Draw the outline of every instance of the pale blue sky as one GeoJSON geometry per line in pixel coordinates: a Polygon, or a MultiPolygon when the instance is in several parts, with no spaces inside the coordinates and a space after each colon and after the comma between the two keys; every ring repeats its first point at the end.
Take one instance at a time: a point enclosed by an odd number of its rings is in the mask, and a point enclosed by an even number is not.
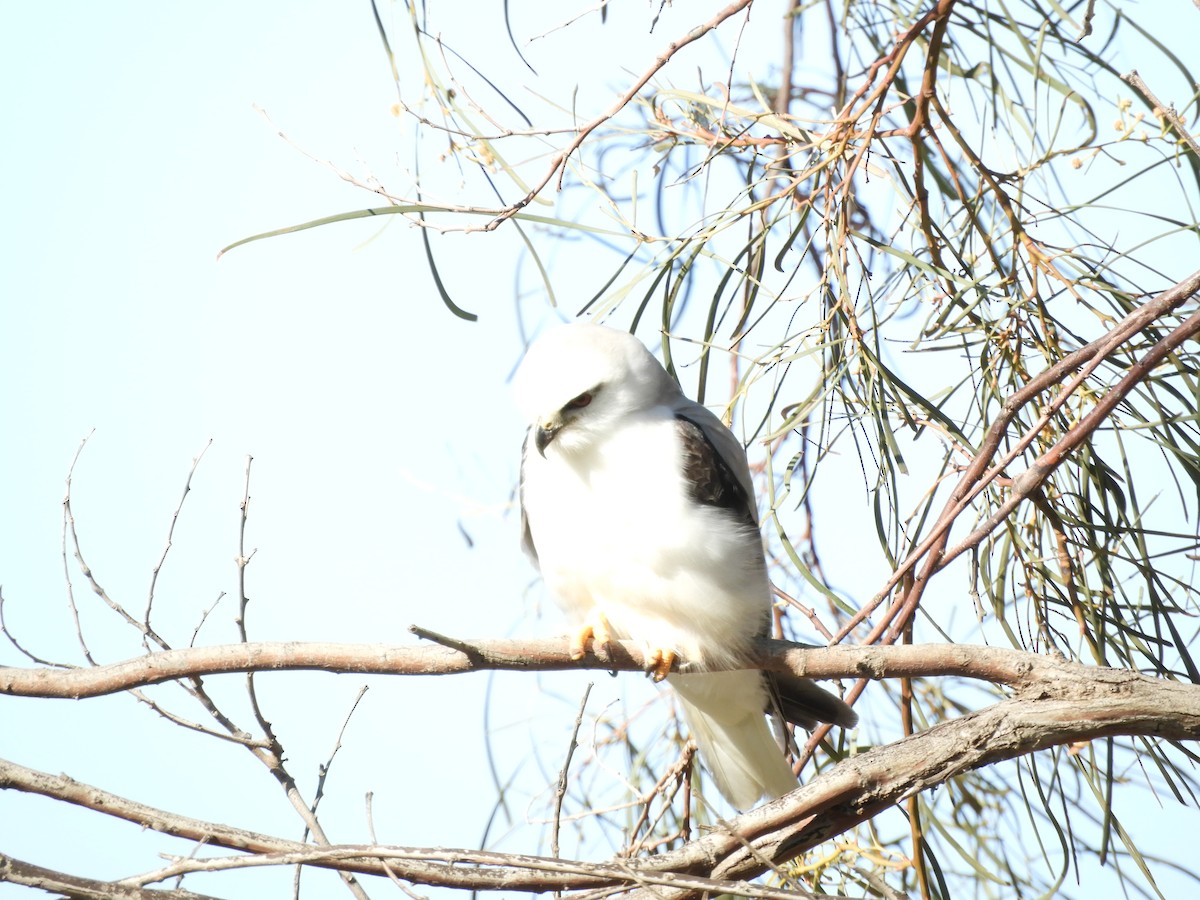
{"type": "MultiPolygon", "coordinates": [[[[0,9],[0,67],[6,138],[0,145],[0,317],[0,415],[4,436],[0,484],[0,574],[9,626],[45,657],[80,661],[64,595],[61,552],[63,477],[82,437],[96,429],[75,471],[74,511],[88,561],[110,593],[140,611],[193,457],[213,440],[195,477],[157,593],[155,623],[181,645],[220,592],[234,593],[240,499],[247,454],[254,456],[247,546],[258,550],[248,573],[252,638],[404,642],[410,622],[466,637],[557,630],[557,613],[535,620],[543,596],[519,551],[512,500],[521,430],[504,383],[521,352],[521,330],[552,316],[513,235],[453,236],[434,244],[455,300],[481,318],[475,325],[450,316],[435,293],[416,232],[399,219],[338,225],[241,247],[217,262],[219,247],[263,230],[373,204],[369,197],[276,136],[276,126],[312,155],[407,190],[410,129],[390,114],[395,94],[368,5],[220,3],[7,5],[0,9]]],[[[373,790],[377,835],[390,844],[473,846],[480,841],[495,792],[482,742],[486,678],[407,680],[292,674],[261,678],[260,686],[304,788],[309,792],[359,685],[372,685],[349,729],[322,810],[335,840],[366,841],[363,796],[373,790]]],[[[5,701],[0,756],[196,817],[298,838],[301,826],[272,779],[244,751],[183,733],[123,696],[77,703],[5,701]]],[[[121,877],[147,863],[147,846],[186,854],[187,845],[44,800],[0,792],[0,849],[21,859],[97,877],[121,877]]],[[[564,749],[585,676],[511,677],[495,679],[493,718],[502,778],[528,750],[533,733],[564,749]]],[[[549,82],[571,66],[599,75],[574,99],[584,111],[608,105],[603,85],[622,81],[623,63],[641,71],[677,29],[678,16],[653,36],[631,27],[618,55],[599,41],[577,43],[565,61],[546,39],[528,48],[549,82]]],[[[141,650],[76,577],[76,594],[99,658],[113,661],[141,650]]],[[[578,263],[592,251],[582,243],[555,273],[562,308],[573,312],[609,276],[613,258],[592,271],[578,263]]],[[[591,706],[643,702],[652,692],[637,680],[599,677],[591,706]]],[[[501,46],[499,4],[456,47],[466,55],[501,46]]],[[[194,889],[247,897],[266,874],[187,881],[194,889]]],[[[233,640],[231,595],[212,614],[201,641],[233,640]]],[[[210,680],[240,713],[241,679],[210,680]]],[[[862,591],[878,584],[881,560],[859,563],[862,591]]],[[[403,17],[395,5],[382,4],[401,52],[403,17]]],[[[450,166],[429,176],[449,193],[456,174],[450,166]]],[[[563,79],[556,102],[570,105],[570,85],[563,79]]],[[[23,661],[0,645],[0,665],[23,661]]],[[[514,840],[506,849],[541,850],[514,840]]]]}
{"type": "MultiPolygon", "coordinates": [[[[43,656],[78,661],[64,597],[60,543],[64,475],[81,437],[96,429],[75,473],[74,506],[88,561],[112,595],[140,611],[193,455],[213,441],[199,469],[157,591],[158,626],[181,645],[221,591],[234,592],[239,502],[247,453],[255,456],[248,546],[258,550],[249,572],[251,634],[258,639],[406,640],[409,622],[466,635],[506,634],[520,619],[532,572],[516,550],[516,528],[508,511],[521,435],[503,381],[521,352],[513,312],[511,266],[480,239],[472,267],[456,266],[452,285],[484,325],[471,325],[448,315],[432,288],[416,235],[403,225],[356,224],[254,245],[216,261],[219,247],[256,231],[366,204],[366,196],[288,147],[253,107],[259,104],[308,151],[353,163],[360,152],[387,165],[399,128],[389,109],[395,96],[367,5],[219,3],[5,7],[0,32],[7,138],[3,143],[3,326],[0,330],[4,464],[0,471],[0,569],[10,625],[43,656]]],[[[342,840],[366,840],[362,796],[370,789],[382,841],[472,845],[480,839],[494,792],[480,751],[484,680],[373,681],[331,780],[327,815],[342,840]]],[[[0,754],[37,769],[59,772],[154,805],[297,837],[301,826],[271,778],[245,752],[184,734],[121,696],[92,703],[6,703],[0,754]]],[[[120,877],[151,860],[146,845],[187,853],[187,845],[7,791],[0,798],[0,844],[15,857],[100,877],[120,877]]],[[[305,676],[263,680],[269,706],[308,793],[362,679],[305,676]]],[[[100,659],[137,654],[138,642],[114,626],[85,585],[76,587],[100,659]]],[[[231,597],[214,611],[201,640],[231,641],[231,597]]],[[[533,679],[511,681],[513,717],[523,719],[533,679]]],[[[237,706],[240,678],[216,688],[237,706]]],[[[6,645],[0,661],[21,662],[6,645]]]]}
{"type": "MultiPolygon", "coordinates": [[[[400,220],[351,223],[251,245],[216,260],[218,248],[253,233],[371,204],[373,200],[278,137],[276,127],[308,153],[407,191],[412,129],[391,115],[396,95],[368,6],[313,4],[77,5],[69,10],[5,7],[0,31],[7,139],[0,148],[4,208],[0,418],[7,436],[0,476],[0,574],[9,626],[43,657],[80,662],[63,586],[61,540],[64,477],[81,438],[96,429],[75,470],[74,509],[87,560],[110,594],[140,612],[192,459],[212,440],[195,478],[156,592],[155,624],[178,645],[185,644],[203,612],[225,591],[200,640],[230,642],[240,501],[247,454],[253,455],[249,585],[252,638],[406,642],[410,622],[461,636],[557,631],[558,613],[539,623],[542,592],[518,547],[512,504],[521,432],[505,383],[522,350],[521,332],[553,316],[513,234],[443,238],[436,246],[455,300],[480,317],[475,325],[450,316],[435,293],[416,232],[400,220]]],[[[308,795],[360,684],[372,685],[349,729],[322,807],[324,824],[336,841],[367,841],[364,795],[373,790],[377,837],[391,844],[473,846],[481,842],[496,794],[483,737],[486,679],[369,679],[296,674],[261,678],[259,689],[289,751],[292,770],[308,795]]],[[[27,766],[73,777],[155,806],[295,838],[302,826],[271,778],[247,753],[170,727],[125,696],[82,703],[8,702],[0,754],[27,766]]],[[[187,853],[189,845],[33,797],[0,793],[0,846],[17,858],[107,879],[139,872],[157,851],[187,853]]],[[[509,674],[491,683],[491,721],[497,778],[523,768],[533,793],[553,779],[587,676],[562,675],[551,682],[509,674]]],[[[76,576],[76,597],[97,658],[112,661],[141,651],[76,576]]],[[[188,883],[229,896],[291,881],[288,873],[254,872],[188,883]]],[[[625,697],[636,706],[654,693],[636,680],[601,677],[591,699],[597,712],[625,697]]],[[[578,309],[608,274],[557,278],[559,300],[578,309]]],[[[248,722],[239,677],[208,682],[248,722]]],[[[623,49],[641,67],[662,41],[640,32],[623,49]]],[[[519,822],[540,816],[539,800],[517,792],[509,813],[519,822]]],[[[403,8],[383,4],[399,54],[405,49],[403,8]]],[[[491,40],[501,23],[498,7],[463,39],[491,40]]],[[[593,44],[567,63],[600,67],[601,47],[593,44]]],[[[451,193],[457,167],[429,174],[451,193]]],[[[506,845],[532,851],[535,826],[506,845]]],[[[182,713],[195,711],[173,691],[159,689],[182,713]]],[[[400,59],[405,78],[414,79],[411,54],[400,59]]],[[[4,645],[0,663],[24,662],[4,645]]],[[[602,60],[616,78],[621,58],[602,60]]],[[[492,838],[509,830],[501,815],[492,838]]]]}

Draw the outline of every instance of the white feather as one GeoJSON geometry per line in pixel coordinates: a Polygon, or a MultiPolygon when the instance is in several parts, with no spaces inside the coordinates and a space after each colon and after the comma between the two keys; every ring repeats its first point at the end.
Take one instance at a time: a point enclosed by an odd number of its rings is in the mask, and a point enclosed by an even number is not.
{"type": "MultiPolygon", "coordinates": [[[[591,325],[570,325],[551,332],[530,350],[516,377],[516,398],[532,427],[553,435],[541,454],[528,440],[522,475],[522,502],[530,543],[548,587],[576,623],[598,611],[606,617],[616,636],[635,640],[648,650],[669,648],[693,663],[724,666],[736,660],[768,623],[770,595],[760,535],[735,512],[694,502],[685,479],[677,413],[683,412],[700,427],[751,498],[752,485],[743,449],[715,416],[683,396],[663,368],[636,339],[622,332],[591,325]]],[[[720,791],[738,808],[748,808],[764,795],[777,796],[796,786],[796,780],[766,722],[767,690],[760,672],[747,670],[671,676],[700,752],[720,791]]],[[[751,500],[748,512],[757,521],[751,500]]]]}
{"type": "Polygon", "coordinates": [[[720,792],[738,809],[749,809],[765,794],[772,799],[782,795],[797,787],[797,781],[759,706],[752,705],[754,701],[765,702],[766,698],[760,673],[751,669],[696,675],[671,675],[668,680],[683,701],[683,708],[697,746],[720,792]]]}

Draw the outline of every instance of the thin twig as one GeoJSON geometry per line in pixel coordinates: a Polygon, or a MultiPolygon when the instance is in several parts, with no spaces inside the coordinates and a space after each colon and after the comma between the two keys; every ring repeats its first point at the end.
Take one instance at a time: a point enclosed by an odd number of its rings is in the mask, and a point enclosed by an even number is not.
{"type": "MultiPolygon", "coordinates": [[[[85,438],[72,462],[67,479],[67,490],[63,501],[64,513],[63,555],[64,567],[68,567],[67,558],[67,534],[69,533],[75,559],[82,574],[96,595],[128,625],[139,631],[143,639],[143,644],[148,650],[151,642],[162,650],[168,650],[172,647],[146,623],[140,622],[120,603],[113,599],[99,581],[91,567],[85,561],[71,504],[71,491],[74,468],[86,442],[85,438]]],[[[95,664],[88,650],[81,629],[68,571],[67,583],[69,600],[76,623],[78,636],[89,662],[95,664]]]]}
{"type": "Polygon", "coordinates": [[[706,22],[692,28],[683,36],[669,44],[653,63],[609,109],[581,127],[568,145],[555,155],[547,172],[524,196],[501,211],[493,220],[481,228],[485,231],[491,231],[529,205],[557,175],[560,189],[569,159],[595,129],[614,117],[637,96],[645,85],[683,48],[707,35],[725,21],[751,5],[752,0],[736,0],[706,22]]]}
{"type": "Polygon", "coordinates": [[[313,800],[310,809],[315,816],[318,807],[324,795],[325,785],[336,755],[342,747],[342,741],[350,721],[363,697],[369,689],[369,685],[363,685],[356,696],[343,722],[331,751],[325,763],[319,766],[318,781],[313,800]]]}
{"type": "Polygon", "coordinates": [[[220,602],[226,595],[226,591],[221,591],[212,605],[207,608],[202,612],[201,617],[194,630],[188,645],[194,647],[200,630],[202,629],[208,618],[220,602]]]}
{"type": "MultiPolygon", "coordinates": [[[[238,593],[238,610],[235,622],[240,638],[244,642],[248,641],[246,617],[249,600],[246,590],[246,570],[256,550],[246,554],[245,542],[246,528],[248,520],[250,497],[250,480],[253,457],[248,455],[246,461],[243,499],[240,505],[240,519],[238,553],[236,558],[238,593]]],[[[247,674],[247,692],[255,718],[263,732],[271,741],[275,741],[275,736],[271,725],[263,713],[256,694],[253,671],[247,674]]]]}
{"type": "Polygon", "coordinates": [[[74,531],[73,515],[70,504],[72,481],[76,465],[89,439],[95,432],[94,427],[81,441],[69,467],[66,482],[66,490],[63,502],[63,524],[61,550],[68,605],[75,625],[76,635],[88,664],[96,665],[84,635],[74,594],[68,554],[68,535],[74,531]]]}
{"type": "MultiPolygon", "coordinates": [[[[388,878],[394,884],[404,893],[413,900],[429,900],[424,896],[419,894],[411,889],[408,884],[401,880],[385,859],[382,864],[388,878]]],[[[371,841],[374,845],[379,843],[376,835],[373,812],[373,792],[368,791],[365,797],[365,808],[368,832],[371,841]]]]}
{"type": "MultiPolygon", "coordinates": [[[[294,778],[283,763],[286,756],[284,747],[262,709],[256,692],[253,669],[246,669],[246,682],[247,694],[256,720],[270,746],[269,751],[253,750],[254,754],[268,769],[283,789],[286,797],[304,823],[306,837],[310,832],[315,842],[324,847],[332,844],[320,824],[315,811],[315,802],[310,806],[304,799],[294,778]]],[[[247,455],[243,498],[240,507],[239,547],[236,562],[238,570],[238,596],[239,604],[236,622],[243,646],[249,644],[246,615],[249,599],[246,589],[246,570],[256,551],[246,552],[245,538],[250,504],[250,480],[253,457],[247,455]]],[[[341,871],[338,875],[351,894],[360,900],[367,900],[367,894],[352,873],[341,871]]]]}
{"type": "Polygon", "coordinates": [[[569,768],[575,751],[578,745],[578,736],[585,712],[587,702],[594,684],[590,681],[586,687],[582,698],[563,765],[559,774],[555,794],[551,836],[552,855],[557,858],[560,856],[559,837],[563,802],[567,792],[569,768]]]}
{"type": "Polygon", "coordinates": [[[5,599],[2,586],[0,586],[0,632],[10,643],[15,649],[32,662],[45,666],[59,668],[74,668],[68,664],[51,661],[38,656],[21,644],[13,632],[9,630],[5,615],[5,599]]]}
{"type": "MultiPolygon", "coordinates": [[[[952,524],[987,485],[1004,473],[1006,467],[1030,444],[1053,413],[1061,407],[1086,376],[1125,342],[1141,334],[1149,324],[1171,313],[1200,290],[1199,270],[1132,311],[1106,334],[1063,358],[1030,381],[1005,401],[1001,415],[992,422],[971,463],[964,472],[933,527],[890,576],[881,590],[852,617],[835,635],[835,641],[840,641],[877,609],[891,593],[924,559],[929,558],[927,568],[915,579],[914,588],[917,597],[928,578],[939,566],[952,524]],[[1063,384],[1062,389],[1049,402],[1039,419],[1002,455],[996,456],[1010,424],[1021,409],[1051,387],[1063,384]]],[[[867,641],[877,640],[899,618],[906,617],[901,604],[893,604],[887,615],[873,630],[867,641]]]]}
{"type": "MultiPolygon", "coordinates": [[[[173,538],[175,529],[184,504],[191,490],[191,483],[194,475],[205,454],[212,444],[211,437],[197,456],[193,458],[192,465],[187,476],[179,502],[172,516],[165,545],[159,560],[153,569],[148,594],[143,623],[147,632],[151,631],[151,617],[158,577],[173,545],[173,538]]],[[[143,637],[143,645],[149,650],[145,637],[143,637]]]]}
{"type": "Polygon", "coordinates": [[[675,834],[666,836],[653,843],[648,842],[649,837],[667,813],[674,798],[686,783],[696,751],[695,745],[687,740],[678,759],[671,765],[641,802],[642,810],[637,821],[627,830],[632,842],[621,852],[624,857],[633,857],[642,852],[652,851],[655,847],[678,840],[688,840],[687,816],[688,809],[685,803],[683,822],[675,834]],[[650,814],[655,798],[660,798],[664,801],[658,814],[651,822],[650,814]],[[636,838],[644,827],[647,835],[642,838],[636,838]],[[670,792],[664,794],[666,785],[673,782],[670,792]]]}

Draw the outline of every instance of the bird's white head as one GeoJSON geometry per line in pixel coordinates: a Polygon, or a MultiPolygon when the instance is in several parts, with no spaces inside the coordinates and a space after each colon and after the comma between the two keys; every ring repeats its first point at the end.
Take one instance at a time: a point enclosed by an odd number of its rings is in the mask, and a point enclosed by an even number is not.
{"type": "Polygon", "coordinates": [[[562,453],[581,452],[608,431],[614,421],[678,397],[679,390],[666,371],[640,341],[626,332],[598,325],[577,323],[555,327],[537,340],[525,356],[514,378],[514,396],[520,411],[532,429],[532,446],[543,455],[552,442],[562,453]]]}

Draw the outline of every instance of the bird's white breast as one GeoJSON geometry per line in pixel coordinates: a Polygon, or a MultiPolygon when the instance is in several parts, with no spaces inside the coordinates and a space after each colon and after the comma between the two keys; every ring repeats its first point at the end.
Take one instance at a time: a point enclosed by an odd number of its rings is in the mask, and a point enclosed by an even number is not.
{"type": "Polygon", "coordinates": [[[692,660],[724,661],[764,627],[770,600],[759,536],[727,511],[693,503],[681,471],[681,453],[675,420],[670,410],[661,406],[626,418],[604,438],[579,453],[565,455],[552,442],[544,459],[531,449],[525,463],[523,500],[544,580],[572,618],[580,620],[594,607],[603,612],[618,633],[653,647],[673,648],[692,660]]]}

